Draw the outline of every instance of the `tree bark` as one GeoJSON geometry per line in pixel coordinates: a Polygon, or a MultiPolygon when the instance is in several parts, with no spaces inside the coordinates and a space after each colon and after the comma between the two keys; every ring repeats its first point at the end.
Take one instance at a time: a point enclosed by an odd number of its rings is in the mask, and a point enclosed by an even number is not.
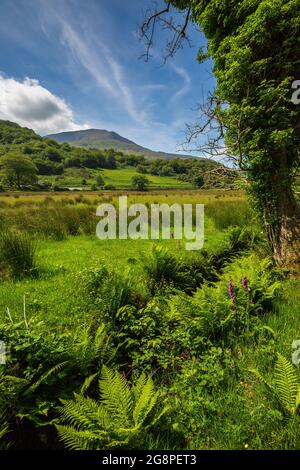
{"type": "Polygon", "coordinates": [[[277,164],[275,170],[270,176],[270,180],[272,191],[275,191],[275,200],[270,202],[265,208],[264,218],[268,237],[272,250],[275,263],[279,267],[284,267],[288,269],[292,275],[300,275],[300,209],[292,190],[292,180],[289,174],[286,151],[284,149],[274,154],[277,164]]]}

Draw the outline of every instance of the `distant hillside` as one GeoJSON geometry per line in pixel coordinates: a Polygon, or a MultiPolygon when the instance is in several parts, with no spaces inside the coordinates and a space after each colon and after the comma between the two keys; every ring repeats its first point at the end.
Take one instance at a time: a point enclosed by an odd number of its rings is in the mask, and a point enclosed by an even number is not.
{"type": "Polygon", "coordinates": [[[126,138],[121,136],[115,132],[111,131],[96,129],[90,129],[86,130],[74,131],[48,135],[47,137],[52,139],[60,143],[64,143],[65,142],[77,147],[92,148],[96,148],[102,150],[112,148],[116,151],[121,151],[126,154],[133,154],[143,156],[148,159],[166,159],[191,158],[191,156],[178,154],[173,154],[162,152],[157,152],[141,146],[126,138]]]}
{"type": "Polygon", "coordinates": [[[167,187],[224,188],[234,188],[238,183],[238,174],[213,160],[156,152],[146,149],[115,133],[102,130],[91,130],[64,133],[48,136],[49,138],[42,137],[31,130],[12,122],[0,120],[0,190],[4,188],[25,187],[39,187],[58,190],[67,187],[91,189],[103,188],[108,189],[125,188],[130,189],[131,180],[132,176],[143,175],[148,179],[151,187],[163,188],[167,187]],[[31,165],[32,172],[30,181],[34,186],[27,185],[26,172],[21,174],[22,184],[20,182],[20,172],[18,172],[17,184],[11,176],[15,171],[16,165],[31,165]]]}
{"type": "Polygon", "coordinates": [[[24,144],[31,141],[41,141],[43,138],[35,133],[33,130],[23,127],[22,127],[16,123],[10,121],[0,120],[0,145],[24,144]]]}

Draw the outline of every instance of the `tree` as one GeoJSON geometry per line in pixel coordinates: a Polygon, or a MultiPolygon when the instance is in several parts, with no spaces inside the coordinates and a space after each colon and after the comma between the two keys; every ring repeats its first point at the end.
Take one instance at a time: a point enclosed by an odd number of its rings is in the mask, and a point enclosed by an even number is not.
{"type": "Polygon", "coordinates": [[[8,184],[13,187],[17,187],[18,189],[22,189],[22,186],[35,184],[37,180],[37,169],[31,159],[20,154],[16,153],[12,153],[0,158],[0,169],[2,170],[5,179],[8,184]]]}
{"type": "Polygon", "coordinates": [[[106,151],[106,168],[110,169],[114,169],[116,168],[116,164],[115,151],[112,149],[110,149],[106,151]]]}
{"type": "Polygon", "coordinates": [[[174,0],[166,2],[167,7],[150,15],[142,27],[142,35],[146,40],[148,56],[152,44],[153,34],[152,29],[160,18],[173,29],[176,39],[174,48],[167,55],[173,55],[186,35],[186,22],[192,20],[201,28],[208,40],[207,51],[200,50],[199,55],[200,62],[211,56],[214,61],[214,73],[217,80],[217,88],[205,106],[201,106],[202,120],[190,129],[188,143],[206,133],[208,137],[206,145],[197,148],[212,154],[228,154],[248,176],[254,203],[262,218],[276,264],[299,272],[300,260],[300,213],[293,191],[293,182],[299,167],[300,107],[292,103],[293,83],[300,75],[299,51],[300,39],[300,0],[243,0],[238,2],[234,0],[174,0]],[[174,30],[174,24],[165,17],[173,6],[184,14],[183,26],[174,30]]]}
{"type": "Polygon", "coordinates": [[[96,178],[96,183],[97,187],[104,187],[105,183],[105,182],[102,176],[101,175],[97,175],[96,178]]]}
{"type": "Polygon", "coordinates": [[[136,166],[136,171],[141,174],[145,174],[147,173],[147,169],[146,166],[140,164],[136,166]]]}
{"type": "Polygon", "coordinates": [[[193,179],[193,184],[195,187],[200,188],[204,185],[204,179],[203,175],[199,174],[197,174],[193,179]]]}
{"type": "Polygon", "coordinates": [[[146,191],[149,185],[150,181],[145,177],[141,175],[137,175],[137,176],[132,177],[131,181],[133,188],[139,191],[146,191]]]}

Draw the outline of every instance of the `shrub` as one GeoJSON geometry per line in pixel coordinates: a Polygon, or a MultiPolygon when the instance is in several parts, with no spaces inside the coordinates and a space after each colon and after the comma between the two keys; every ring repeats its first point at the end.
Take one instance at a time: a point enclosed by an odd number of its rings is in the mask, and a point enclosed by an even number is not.
{"type": "Polygon", "coordinates": [[[76,331],[62,334],[55,332],[45,334],[45,324],[33,318],[28,321],[27,327],[24,323],[10,323],[6,325],[0,325],[0,337],[7,345],[7,360],[0,374],[0,417],[2,405],[6,411],[7,421],[11,430],[15,432],[14,441],[14,448],[47,448],[59,445],[51,424],[58,421],[59,398],[69,398],[75,391],[80,392],[83,381],[86,388],[91,386],[91,377],[95,378],[104,363],[110,363],[116,354],[102,324],[95,332],[88,328],[80,328],[76,331]]]}
{"type": "Polygon", "coordinates": [[[115,321],[115,315],[120,308],[126,305],[135,303],[135,295],[131,285],[135,284],[129,271],[122,276],[121,276],[113,270],[109,270],[103,265],[82,271],[78,276],[78,280],[82,290],[87,294],[89,298],[106,319],[109,325],[115,321]]]}
{"type": "Polygon", "coordinates": [[[8,270],[12,277],[19,278],[24,276],[33,274],[36,270],[36,242],[28,234],[15,231],[7,231],[9,232],[2,233],[0,239],[0,262],[4,270],[8,270]]]}
{"type": "Polygon", "coordinates": [[[149,280],[149,289],[152,294],[157,290],[170,286],[184,290],[191,288],[193,281],[187,269],[183,269],[183,264],[181,260],[169,251],[161,246],[154,246],[150,258],[149,256],[142,258],[143,268],[149,280]]]}

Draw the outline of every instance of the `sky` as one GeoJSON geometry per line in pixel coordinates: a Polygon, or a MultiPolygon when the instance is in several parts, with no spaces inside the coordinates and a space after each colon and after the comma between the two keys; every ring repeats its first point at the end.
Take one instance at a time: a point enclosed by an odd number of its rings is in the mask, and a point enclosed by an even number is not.
{"type": "MultiPolygon", "coordinates": [[[[192,47],[186,46],[164,65],[162,58],[162,51],[166,37],[164,32],[157,30],[151,61],[146,62],[140,58],[145,48],[138,38],[139,27],[152,0],[0,0],[0,119],[10,120],[30,128],[43,135],[59,132],[89,128],[95,128],[111,130],[141,145],[157,151],[174,152],[179,151],[185,139],[185,124],[197,121],[196,106],[215,85],[211,70],[213,65],[210,61],[200,64],[196,60],[198,48],[206,44],[204,37],[192,24],[189,29],[192,47]]],[[[158,5],[163,4],[163,0],[157,0],[158,5]]]]}

